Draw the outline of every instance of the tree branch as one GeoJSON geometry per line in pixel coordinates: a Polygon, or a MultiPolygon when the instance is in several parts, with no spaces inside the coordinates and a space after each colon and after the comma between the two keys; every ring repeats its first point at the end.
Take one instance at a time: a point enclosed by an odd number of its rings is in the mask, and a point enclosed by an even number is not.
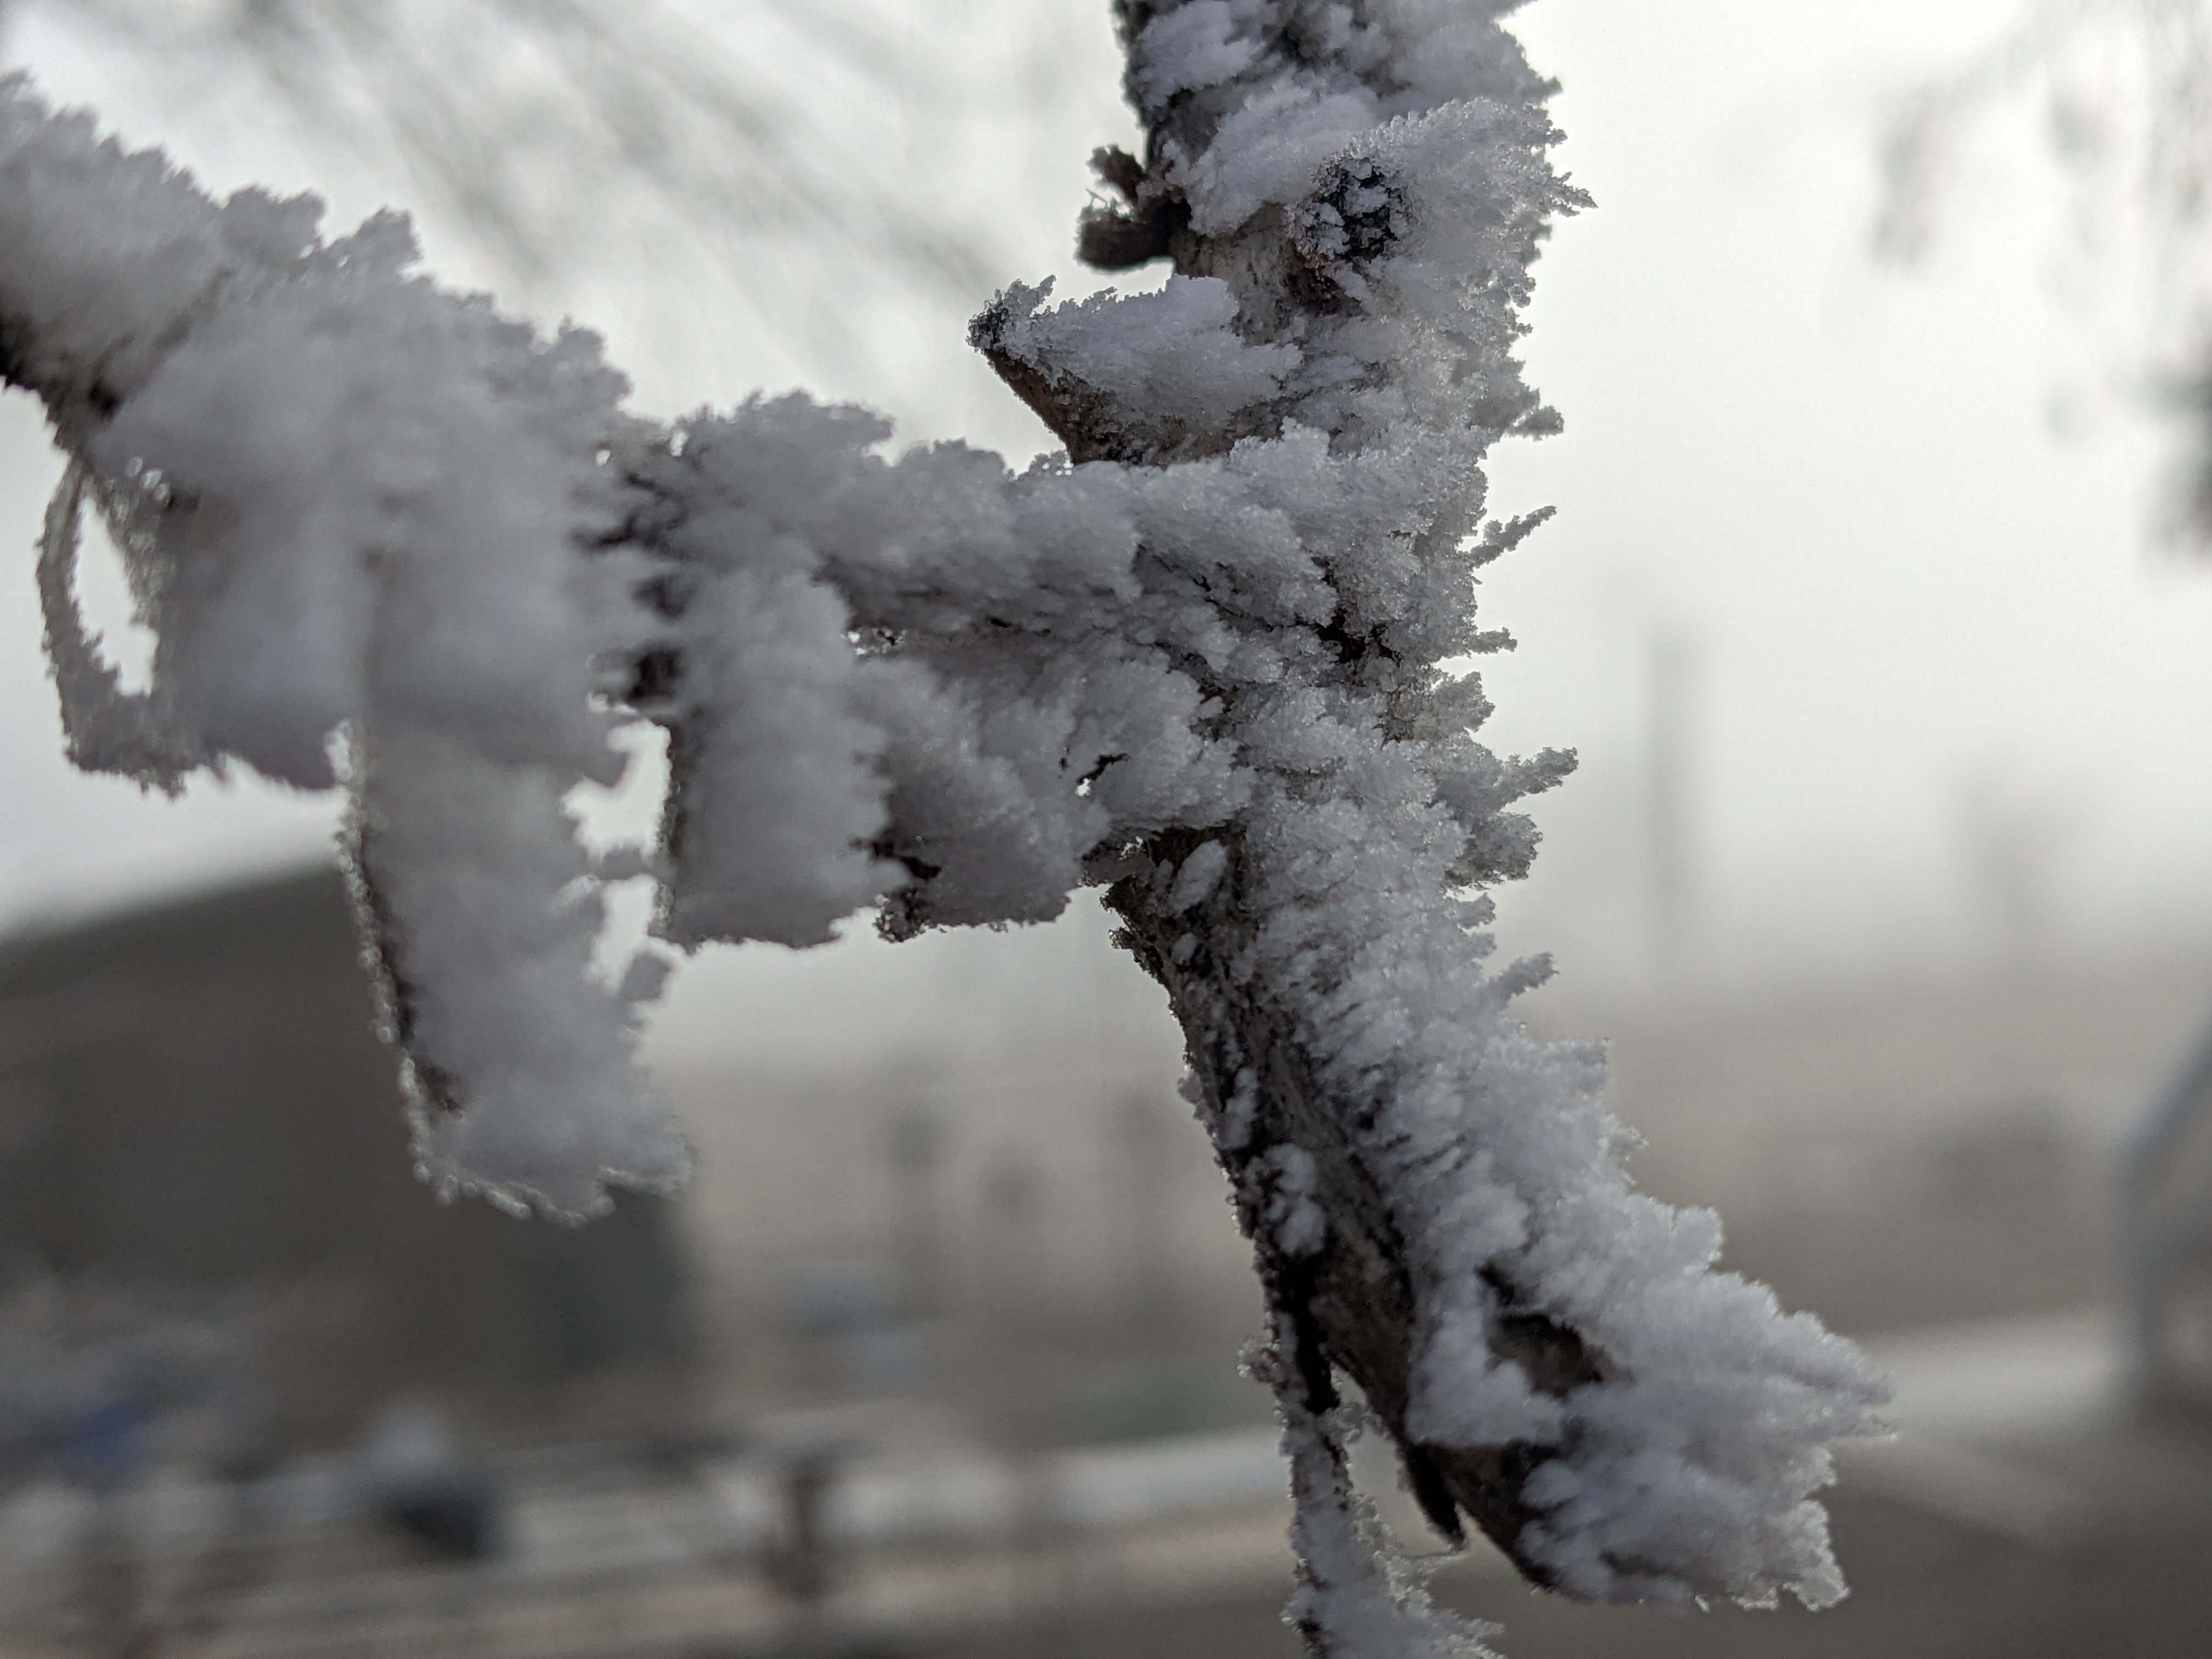
{"type": "MultiPolygon", "coordinates": [[[[1297,1018],[1228,964],[1250,957],[1255,914],[1241,836],[1232,829],[1222,837],[1227,866],[1218,886],[1198,910],[1176,915],[1160,902],[1159,883],[1145,876],[1126,877],[1108,890],[1107,905],[1124,923],[1119,940],[1165,989],[1185,1032],[1200,1113],[1230,1182],[1269,1305],[1298,1332],[1300,1352],[1318,1360],[1297,1379],[1302,1397],[1317,1415],[1337,1404],[1330,1366],[1350,1376],[1396,1447],[1411,1491],[1440,1534],[1459,1542],[1462,1512],[1536,1584],[1553,1585],[1555,1571],[1522,1547],[1522,1534],[1538,1512],[1523,1497],[1528,1478],[1553,1454],[1531,1443],[1452,1448],[1421,1443],[1407,1425],[1419,1313],[1407,1251],[1395,1209],[1346,1127],[1358,1115],[1329,1093],[1297,1036],[1297,1018]],[[1328,1220],[1322,1240],[1307,1253],[1293,1253],[1269,1212],[1280,1204],[1280,1148],[1298,1147],[1313,1158],[1310,1197],[1328,1220]]],[[[1538,1390],[1557,1399],[1604,1374],[1577,1333],[1540,1314],[1519,1313],[1510,1286],[1492,1280],[1503,1311],[1493,1337],[1499,1356],[1524,1366],[1538,1390]]],[[[1178,869],[1196,847],[1182,832],[1157,838],[1145,851],[1153,871],[1178,869]]]]}
{"type": "Polygon", "coordinates": [[[1556,428],[1513,355],[1542,236],[1585,199],[1551,168],[1547,94],[1490,7],[1399,0],[1121,0],[1146,155],[1101,163],[1124,204],[1091,239],[1117,261],[1164,245],[1176,270],[1158,291],[1060,305],[1015,284],[975,324],[975,343],[1070,447],[1021,473],[956,444],[884,456],[884,423],[791,397],[659,426],[623,410],[623,385],[580,331],[546,341],[410,274],[412,238],[390,217],[325,245],[313,201],[208,200],[155,155],[129,155],[0,82],[0,332],[8,375],[38,392],[119,538],[157,653],[143,699],[121,698],[68,605],[76,496],[51,521],[45,580],[73,757],[166,787],[189,766],[236,761],[305,787],[346,785],[363,917],[417,1093],[416,1156],[440,1184],[573,1219],[605,1204],[605,1187],[678,1180],[681,1139],[630,1059],[635,1014],[665,965],[648,951],[609,985],[592,968],[607,882],[653,875],[665,940],[818,942],[869,907],[886,933],[1047,920],[1095,882],[1182,1021],[1195,1100],[1230,1176],[1275,1317],[1270,1356],[1299,1504],[1300,1628],[1334,1659],[1408,1659],[1461,1642],[1376,1568],[1346,1483],[1340,1375],[1389,1432],[1419,1501],[1447,1535],[1470,1518],[1536,1581],[1593,1600],[1832,1600],[1842,1593],[1817,1503],[1832,1441],[1871,1431],[1883,1390],[1852,1349],[1715,1266],[1717,1224],[1632,1191],[1593,1048],[1535,1041],[1509,1011],[1548,963],[1489,964],[1490,888],[1526,871],[1537,836],[1516,804],[1565,776],[1571,757],[1499,757],[1475,740],[1490,705],[1460,660],[1510,643],[1473,624],[1474,576],[1543,516],[1484,524],[1483,456],[1499,437],[1556,428]],[[565,803],[578,784],[618,776],[617,726],[643,717],[668,726],[673,775],[657,856],[588,852],[565,803]]]}

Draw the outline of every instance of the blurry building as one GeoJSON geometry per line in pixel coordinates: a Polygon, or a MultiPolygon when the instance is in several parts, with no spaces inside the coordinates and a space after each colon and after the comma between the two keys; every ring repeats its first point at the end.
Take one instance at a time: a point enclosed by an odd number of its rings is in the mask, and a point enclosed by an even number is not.
{"type": "Polygon", "coordinates": [[[611,1216],[581,1230],[512,1219],[477,1201],[443,1205],[413,1176],[393,1055],[372,1033],[373,1004],[339,875],[323,868],[16,938],[0,945],[0,1261],[8,1270],[182,1290],[252,1285],[271,1300],[295,1428],[311,1440],[348,1435],[389,1399],[426,1391],[508,1417],[582,1379],[636,1378],[648,1394],[681,1376],[696,1346],[688,1310],[688,1268],[666,1202],[627,1194],[611,1216]]]}

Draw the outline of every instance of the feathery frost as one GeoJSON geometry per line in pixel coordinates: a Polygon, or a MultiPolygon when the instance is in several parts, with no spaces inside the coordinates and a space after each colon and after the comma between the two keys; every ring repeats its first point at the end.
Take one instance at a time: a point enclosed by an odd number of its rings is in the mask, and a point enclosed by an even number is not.
{"type": "Polygon", "coordinates": [[[169,789],[191,767],[240,763],[301,787],[349,788],[356,895],[416,1104],[418,1157],[434,1182],[564,1217],[592,1213],[609,1183],[665,1187],[684,1173],[682,1139],[631,1061],[635,1004],[659,983],[653,954],[610,985],[591,970],[602,880],[562,803],[574,786],[617,775],[621,721],[665,726],[672,772],[655,873],[665,940],[816,943],[872,907],[884,932],[1049,919],[1081,884],[1106,882],[1191,1037],[1194,1099],[1229,1168],[1275,1305],[1306,1571],[1297,1616],[1317,1650],[1367,1656],[1468,1646],[1373,1562],[1352,1516],[1328,1362],[1352,1373],[1406,1456],[1510,1469],[1507,1500],[1474,1516],[1534,1576],[1586,1598],[1829,1601],[1842,1593],[1817,1503],[1833,1440],[1870,1432],[1883,1390],[1853,1349],[1714,1265],[1718,1225],[1632,1192],[1593,1048],[1534,1039],[1507,1006],[1547,965],[1490,965],[1486,889],[1525,870],[1537,837],[1514,803],[1564,777],[1571,757],[1494,756],[1474,737],[1489,707],[1461,660],[1509,643],[1474,626],[1473,579],[1539,520],[1485,524],[1481,456],[1498,437],[1555,428],[1511,355],[1545,227],[1582,200],[1548,166],[1547,91],[1484,0],[1119,0],[1151,154],[1096,225],[1179,267],[1163,291],[1054,305],[1048,287],[1011,286],[975,324],[975,342],[1069,445],[1020,472],[957,443],[893,453],[876,417],[787,397],[658,426],[631,415],[589,334],[544,340],[414,273],[411,236],[390,216],[325,243],[312,199],[207,198],[154,154],[129,155],[12,82],[0,87],[0,371],[44,398],[73,465],[41,561],[50,639],[74,757],[169,789]],[[1399,1360],[1371,1367],[1317,1339],[1297,1285],[1373,1224],[1407,1291],[1399,1360]],[[114,526],[157,651],[149,690],[121,692],[69,598],[78,498],[88,493],[114,526]],[[1533,1324],[1575,1337],[1566,1372],[1528,1358],[1533,1324]]]}

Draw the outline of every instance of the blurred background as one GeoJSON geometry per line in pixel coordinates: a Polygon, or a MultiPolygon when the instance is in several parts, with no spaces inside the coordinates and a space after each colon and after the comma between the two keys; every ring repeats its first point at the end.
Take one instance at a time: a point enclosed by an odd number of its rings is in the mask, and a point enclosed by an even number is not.
{"type": "MultiPolygon", "coordinates": [[[[1577,748],[1582,773],[1535,807],[1547,839],[1534,876],[1499,896],[1504,946],[1559,963],[1525,1016],[1544,1030],[1606,1037],[1646,1185],[1726,1217],[1729,1261],[1870,1344],[1900,1380],[1899,1441],[1847,1460],[1835,1516],[1854,1600],[1828,1615],[1590,1612],[1532,1595],[1480,1548],[1440,1570],[1437,1594],[1505,1624],[1509,1654],[2197,1655],[2212,1650],[2212,584],[2199,497],[2212,9],[2191,0],[1540,2],[1518,19],[1596,210],[1561,226],[1542,265],[1528,359],[1567,434],[1494,457],[1492,511],[1560,515],[1483,581],[1482,608],[1521,647],[1484,665],[1500,749],[1577,748]]],[[[1176,1097],[1177,1033],[1085,896],[1045,928],[706,953],[678,975],[647,1043],[701,1149],[696,1186],[574,1233],[435,1201],[417,1184],[328,854],[336,805],[239,776],[169,803],[68,769],[39,651],[29,549],[58,467],[28,399],[0,400],[0,1653],[1290,1655],[1283,1478],[1264,1391],[1237,1372],[1258,1298],[1205,1141],[1176,1097]]],[[[965,319],[1015,276],[1092,290],[1071,252],[1093,147],[1135,142],[1103,0],[0,0],[0,57],[215,186],[317,190],[341,227],[388,202],[414,211],[432,270],[537,319],[599,328],[655,414],[797,386],[887,410],[906,440],[965,437],[1022,461],[1049,440],[964,345],[965,319]]],[[[641,750],[631,787],[581,803],[602,835],[644,832],[656,757],[641,750]]],[[[120,579],[92,576],[88,605],[125,657],[135,646],[120,579]]],[[[1412,1551],[1436,1551],[1378,1464],[1370,1485],[1412,1551]]]]}

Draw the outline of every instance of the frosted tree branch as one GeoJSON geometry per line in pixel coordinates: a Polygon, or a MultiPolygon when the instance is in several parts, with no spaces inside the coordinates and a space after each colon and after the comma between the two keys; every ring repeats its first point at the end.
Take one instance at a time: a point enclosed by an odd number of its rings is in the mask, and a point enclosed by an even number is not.
{"type": "Polygon", "coordinates": [[[893,939],[942,926],[1046,920],[1083,884],[1103,884],[1128,949],[1168,989],[1190,1055],[1189,1094],[1231,1177],[1274,1319],[1261,1370],[1284,1408],[1305,1565],[1296,1616],[1317,1654],[1393,1656],[1472,1644],[1373,1559],[1346,1483],[1342,1437],[1358,1401],[1390,1437],[1424,1510],[1451,1537],[1471,1521],[1535,1581],[1586,1599],[1827,1602],[1842,1593],[1818,1503],[1833,1441],[1872,1431],[1883,1389],[1853,1349],[1715,1265],[1718,1224],[1632,1191],[1595,1048],[1537,1042],[1509,1009],[1547,964],[1491,965],[1489,888],[1525,870],[1537,838],[1514,804],[1565,776],[1570,757],[1499,757],[1474,739],[1489,707],[1461,660],[1508,643],[1474,625],[1473,577],[1541,518],[1485,524],[1481,457],[1499,436],[1555,428],[1512,356],[1540,238],[1583,198],[1550,168],[1547,94],[1491,5],[1426,0],[1121,0],[1147,155],[1099,158],[1120,204],[1090,212],[1082,246],[1108,265],[1172,260],[1164,289],[1065,305],[1014,283],[974,324],[974,342],[1068,447],[1023,472],[958,444],[889,455],[875,417],[787,398],[659,426],[629,416],[589,336],[543,342],[417,277],[398,222],[320,243],[312,202],[208,201],[154,156],[126,156],[12,85],[0,103],[0,371],[44,398],[75,467],[46,535],[47,613],[74,755],[163,787],[203,759],[351,792],[356,891],[416,1105],[418,1157],[431,1180],[559,1215],[589,1213],[609,1186],[679,1179],[682,1142],[630,1063],[631,1010],[659,981],[651,952],[611,985],[590,971],[603,882],[651,869],[664,940],[818,942],[862,908],[893,939]],[[149,690],[121,693],[67,599],[78,489],[107,514],[159,647],[149,690]],[[616,775],[620,722],[664,726],[672,773],[659,848],[641,865],[588,859],[563,806],[575,784],[616,775]]]}

